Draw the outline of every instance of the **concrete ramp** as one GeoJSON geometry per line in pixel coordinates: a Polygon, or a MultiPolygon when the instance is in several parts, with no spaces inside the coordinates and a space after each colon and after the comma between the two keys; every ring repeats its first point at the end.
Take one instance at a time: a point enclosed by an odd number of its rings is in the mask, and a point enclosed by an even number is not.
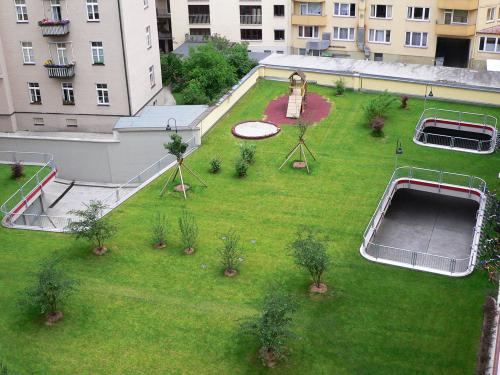
{"type": "Polygon", "coordinates": [[[300,89],[294,89],[292,94],[289,97],[289,98],[286,117],[289,118],[299,118],[301,113],[303,97],[302,97],[300,89]]]}

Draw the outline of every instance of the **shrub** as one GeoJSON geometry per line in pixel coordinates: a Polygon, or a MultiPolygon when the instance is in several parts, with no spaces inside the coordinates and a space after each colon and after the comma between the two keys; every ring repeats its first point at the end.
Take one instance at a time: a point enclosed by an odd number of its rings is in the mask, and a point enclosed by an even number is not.
{"type": "Polygon", "coordinates": [[[107,206],[101,202],[92,200],[89,204],[85,204],[86,209],[80,210],[73,210],[68,213],[75,215],[78,220],[76,221],[72,221],[68,226],[69,231],[78,239],[83,238],[93,242],[97,246],[93,252],[99,255],[103,253],[107,250],[104,245],[104,242],[112,237],[116,233],[116,229],[106,218],[102,217],[103,211],[107,206]]]}
{"type": "Polygon", "coordinates": [[[18,179],[22,177],[24,177],[24,166],[19,162],[15,162],[11,167],[11,178],[14,179],[18,179]]]}
{"type": "Polygon", "coordinates": [[[495,320],[497,315],[497,309],[495,300],[490,296],[488,296],[483,306],[483,310],[484,318],[481,338],[480,343],[479,353],[478,354],[476,374],[480,375],[484,375],[489,374],[490,348],[493,342],[493,336],[495,324],[495,320]]]}
{"type": "Polygon", "coordinates": [[[166,244],[166,238],[168,225],[167,220],[165,215],[159,212],[154,216],[151,228],[151,234],[154,246],[158,248],[164,247],[166,244]]]}
{"type": "Polygon", "coordinates": [[[409,108],[408,107],[408,103],[409,97],[405,95],[404,95],[400,97],[401,103],[400,108],[405,109],[409,108]]]}
{"type": "Polygon", "coordinates": [[[485,209],[484,220],[481,236],[478,248],[478,267],[482,267],[488,271],[488,276],[490,281],[494,281],[500,268],[500,202],[494,193],[488,193],[487,197],[487,201],[485,209]]]}
{"type": "Polygon", "coordinates": [[[180,84],[182,82],[183,72],[183,63],[181,58],[177,55],[173,53],[169,53],[165,54],[161,54],[160,59],[162,77],[165,85],[173,84],[176,85],[180,84]]]}
{"type": "Polygon", "coordinates": [[[284,349],[288,339],[295,336],[290,329],[292,318],[289,316],[296,311],[297,305],[290,295],[284,291],[280,286],[273,286],[265,296],[264,304],[260,315],[247,321],[243,325],[245,331],[257,337],[261,347],[259,353],[264,364],[269,367],[273,367],[279,360],[286,356],[284,349]]]}
{"type": "Polygon", "coordinates": [[[224,272],[226,276],[232,276],[236,274],[238,266],[241,256],[241,250],[239,244],[240,237],[232,230],[222,237],[223,246],[218,252],[220,256],[222,264],[224,268],[224,272]]]}
{"type": "Polygon", "coordinates": [[[176,133],[170,134],[171,142],[164,144],[164,148],[172,155],[176,157],[178,161],[183,158],[184,154],[188,148],[188,144],[184,142],[183,141],[181,136],[176,133]]]}
{"type": "Polygon", "coordinates": [[[382,134],[382,131],[385,124],[385,119],[382,117],[377,117],[373,119],[371,123],[371,127],[374,134],[378,136],[382,134]]]}
{"type": "Polygon", "coordinates": [[[371,126],[372,122],[376,117],[380,117],[385,118],[389,109],[392,104],[396,99],[391,95],[386,92],[383,93],[370,100],[367,105],[363,106],[363,109],[366,121],[371,126]]]}
{"type": "Polygon", "coordinates": [[[21,305],[30,306],[36,308],[39,313],[49,316],[57,312],[59,306],[62,301],[75,291],[76,282],[66,276],[65,272],[58,267],[61,260],[60,256],[42,261],[40,270],[34,274],[36,280],[33,286],[25,290],[25,297],[19,301],[21,305]]]}
{"type": "Polygon", "coordinates": [[[288,245],[292,255],[295,259],[295,263],[308,271],[316,287],[321,287],[321,279],[323,274],[330,264],[330,259],[326,251],[326,247],[325,242],[316,237],[310,228],[306,228],[297,232],[297,238],[288,245]]]}
{"type": "Polygon", "coordinates": [[[184,251],[188,254],[193,254],[195,246],[198,236],[198,228],[195,217],[190,213],[184,209],[179,219],[179,228],[181,233],[181,237],[183,244],[185,247],[184,251]]]}
{"type": "Polygon", "coordinates": [[[345,91],[345,83],[343,79],[341,78],[335,82],[335,87],[336,95],[339,96],[343,95],[345,91]]]}
{"type": "Polygon", "coordinates": [[[240,152],[241,158],[249,164],[253,164],[255,160],[256,146],[255,144],[242,143],[244,144],[240,144],[240,152]]]}
{"type": "Polygon", "coordinates": [[[210,172],[215,174],[219,172],[221,168],[221,164],[222,164],[221,160],[217,158],[213,158],[210,162],[210,172]]]}
{"type": "Polygon", "coordinates": [[[210,98],[206,95],[203,89],[200,84],[196,81],[190,81],[186,86],[186,87],[182,89],[181,93],[183,102],[183,104],[206,104],[210,102],[210,98]]]}
{"type": "Polygon", "coordinates": [[[241,178],[247,176],[247,172],[249,167],[249,164],[243,159],[238,159],[235,164],[235,168],[237,176],[241,178]]]}

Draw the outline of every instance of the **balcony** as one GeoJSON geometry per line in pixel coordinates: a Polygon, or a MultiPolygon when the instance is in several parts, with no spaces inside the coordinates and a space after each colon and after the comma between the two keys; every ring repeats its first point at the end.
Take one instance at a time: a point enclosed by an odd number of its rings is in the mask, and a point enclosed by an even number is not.
{"type": "Polygon", "coordinates": [[[210,14],[189,14],[189,24],[209,24],[210,22],[210,14]]]}
{"type": "Polygon", "coordinates": [[[469,37],[475,35],[475,25],[467,24],[451,24],[437,23],[436,26],[436,34],[439,36],[463,37],[469,37]]]}
{"type": "Polygon", "coordinates": [[[39,22],[39,26],[41,27],[43,37],[58,36],[63,36],[69,34],[69,28],[70,20],[58,20],[60,21],[45,19],[39,22]]]}
{"type": "Polygon", "coordinates": [[[262,15],[258,14],[260,15],[240,15],[240,24],[245,25],[261,25],[262,23],[262,15]]]}
{"type": "Polygon", "coordinates": [[[327,17],[323,15],[298,15],[294,14],[293,16],[292,14],[292,25],[314,26],[326,26],[327,24],[327,17]]]}
{"type": "Polygon", "coordinates": [[[438,0],[438,8],[443,9],[448,9],[469,10],[477,10],[478,6],[478,0],[438,0]]]}
{"type": "Polygon", "coordinates": [[[49,77],[50,78],[70,78],[74,76],[75,74],[75,65],[74,63],[63,65],[57,65],[49,63],[44,64],[44,65],[47,69],[49,77]]]}
{"type": "Polygon", "coordinates": [[[167,9],[162,9],[158,8],[156,9],[157,17],[158,19],[162,19],[171,18],[171,12],[167,9]]]}

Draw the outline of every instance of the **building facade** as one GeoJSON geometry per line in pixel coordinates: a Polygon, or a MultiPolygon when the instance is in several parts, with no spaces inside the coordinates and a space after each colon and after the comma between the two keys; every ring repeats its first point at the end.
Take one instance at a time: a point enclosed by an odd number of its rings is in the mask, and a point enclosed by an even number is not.
{"type": "Polygon", "coordinates": [[[159,58],[156,9],[155,0],[5,0],[0,3],[0,131],[65,131],[110,132],[119,117],[136,115],[145,105],[161,100],[161,72],[159,58]]]}
{"type": "Polygon", "coordinates": [[[220,34],[234,41],[248,41],[250,51],[288,53],[376,60],[394,62],[430,64],[484,69],[487,59],[500,59],[499,37],[500,13],[500,1],[496,0],[345,0],[341,1],[327,0],[253,0],[177,0],[171,4],[173,49],[191,37],[203,35],[220,34]]]}

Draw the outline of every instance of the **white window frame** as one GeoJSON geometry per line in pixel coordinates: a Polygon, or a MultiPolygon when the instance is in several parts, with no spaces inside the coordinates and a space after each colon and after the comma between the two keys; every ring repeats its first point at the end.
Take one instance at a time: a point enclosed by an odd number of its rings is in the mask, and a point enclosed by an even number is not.
{"type": "Polygon", "coordinates": [[[63,104],[75,104],[74,90],[73,85],[71,82],[62,82],[61,85],[63,104]],[[71,100],[66,100],[66,97],[70,99],[71,100]]]}
{"type": "Polygon", "coordinates": [[[40,88],[39,83],[35,82],[28,82],[29,96],[30,100],[30,104],[41,104],[42,102],[41,92],[40,88]]]}
{"type": "Polygon", "coordinates": [[[147,49],[150,49],[152,46],[152,39],[151,30],[151,26],[147,25],[149,26],[146,26],[146,43],[147,49]]]}
{"type": "Polygon", "coordinates": [[[91,43],[90,41],[91,51],[91,56],[92,64],[95,65],[104,65],[105,61],[104,56],[104,50],[103,43],[100,41],[92,41],[91,43]],[[94,47],[94,44],[101,44],[99,45],[95,45],[94,47]]]}
{"type": "Polygon", "coordinates": [[[428,33],[426,32],[406,32],[405,35],[405,47],[418,48],[427,48],[428,46],[428,33]],[[421,44],[417,45],[412,44],[413,40],[413,36],[416,34],[420,34],[420,43],[421,44]],[[410,43],[408,44],[407,45],[407,40],[409,36],[410,43]],[[425,44],[423,43],[425,40],[425,44]]]}
{"type": "Polygon", "coordinates": [[[466,10],[463,10],[467,12],[467,21],[465,22],[456,22],[454,21],[455,15],[455,11],[459,11],[461,10],[453,9],[446,9],[443,13],[443,23],[445,24],[449,24],[447,23],[446,22],[446,16],[447,14],[451,16],[449,25],[450,24],[466,25],[469,24],[470,12],[466,10]]]}
{"type": "Polygon", "coordinates": [[[61,21],[62,19],[62,10],[60,2],[60,0],[50,0],[50,11],[52,19],[52,20],[57,21],[61,21]]]}
{"type": "Polygon", "coordinates": [[[369,29],[369,41],[370,43],[381,44],[390,44],[391,42],[392,35],[391,30],[387,29],[369,29]],[[384,34],[384,41],[377,41],[376,38],[377,32],[383,32],[384,34]],[[387,37],[389,33],[389,38],[387,38],[387,37]],[[386,40],[389,39],[388,41],[386,40]]]}
{"type": "Polygon", "coordinates": [[[313,16],[319,16],[323,15],[323,7],[322,3],[302,2],[300,4],[300,15],[313,16]],[[320,8],[320,13],[314,13],[308,8],[311,6],[315,5],[313,6],[319,6],[320,8]],[[304,13],[304,9],[305,7],[305,11],[304,13]]]}
{"type": "Polygon", "coordinates": [[[69,61],[67,53],[67,47],[66,43],[56,43],[56,48],[57,64],[60,65],[69,65],[69,61]]]}
{"type": "Polygon", "coordinates": [[[86,4],[87,20],[89,22],[99,22],[100,20],[100,16],[98,0],[86,0],[86,4]]]}
{"type": "Polygon", "coordinates": [[[154,65],[151,65],[148,69],[148,74],[150,82],[150,87],[152,88],[156,85],[155,76],[154,65]]]}
{"type": "Polygon", "coordinates": [[[487,7],[486,22],[486,23],[490,23],[495,21],[496,16],[496,12],[497,8],[495,7],[489,7],[488,9],[487,7]]]}
{"type": "Polygon", "coordinates": [[[500,37],[485,36],[481,36],[479,39],[478,47],[478,51],[484,53],[493,53],[500,54],[500,37]],[[487,39],[495,39],[495,49],[492,51],[490,51],[486,50],[486,43],[487,39]],[[483,44],[484,48],[482,50],[481,47],[481,39],[484,39],[484,43],[483,44]]]}
{"type": "Polygon", "coordinates": [[[108,106],[110,105],[109,94],[109,88],[107,84],[105,83],[96,83],[97,104],[97,105],[102,106],[108,106]]]}
{"type": "Polygon", "coordinates": [[[299,38],[304,39],[318,39],[319,37],[319,26],[303,25],[299,25],[298,28],[298,32],[299,38]],[[311,28],[312,32],[312,36],[304,36],[305,34],[305,28],[311,28]]]}
{"type": "Polygon", "coordinates": [[[351,17],[356,17],[357,7],[356,8],[356,3],[335,2],[334,3],[334,8],[333,15],[336,17],[344,17],[348,18],[351,17]],[[342,6],[347,6],[348,11],[348,15],[342,14],[341,15],[342,12],[342,6]],[[351,8],[353,4],[354,6],[354,15],[351,14],[351,8]]]}
{"type": "Polygon", "coordinates": [[[33,125],[36,126],[44,126],[44,119],[39,117],[37,118],[33,118],[33,125]]]}
{"type": "Polygon", "coordinates": [[[25,0],[15,0],[15,4],[16,16],[17,23],[28,23],[29,21],[28,13],[27,9],[26,2],[25,0]]]}
{"type": "Polygon", "coordinates": [[[26,65],[33,65],[35,64],[34,51],[32,44],[33,43],[28,41],[25,41],[21,42],[21,48],[23,60],[23,64],[26,65]]]}
{"type": "Polygon", "coordinates": [[[149,6],[149,0],[143,0],[144,9],[148,8],[149,6]]]}
{"type": "Polygon", "coordinates": [[[380,4],[372,4],[370,7],[370,18],[373,19],[391,19],[393,18],[392,11],[392,5],[380,4]],[[378,7],[386,7],[386,17],[378,17],[376,16],[378,7]]]}
{"type": "Polygon", "coordinates": [[[355,28],[345,27],[334,27],[333,30],[333,40],[338,41],[355,41],[355,28]],[[341,29],[346,29],[347,31],[347,38],[341,38],[341,29]]]}
{"type": "Polygon", "coordinates": [[[430,8],[428,7],[412,6],[408,6],[407,8],[407,12],[406,19],[410,21],[425,22],[429,22],[430,20],[430,8]],[[421,8],[422,10],[422,18],[415,18],[415,9],[417,8],[421,8]],[[426,12],[427,14],[427,18],[425,18],[426,16],[426,12]]]}

